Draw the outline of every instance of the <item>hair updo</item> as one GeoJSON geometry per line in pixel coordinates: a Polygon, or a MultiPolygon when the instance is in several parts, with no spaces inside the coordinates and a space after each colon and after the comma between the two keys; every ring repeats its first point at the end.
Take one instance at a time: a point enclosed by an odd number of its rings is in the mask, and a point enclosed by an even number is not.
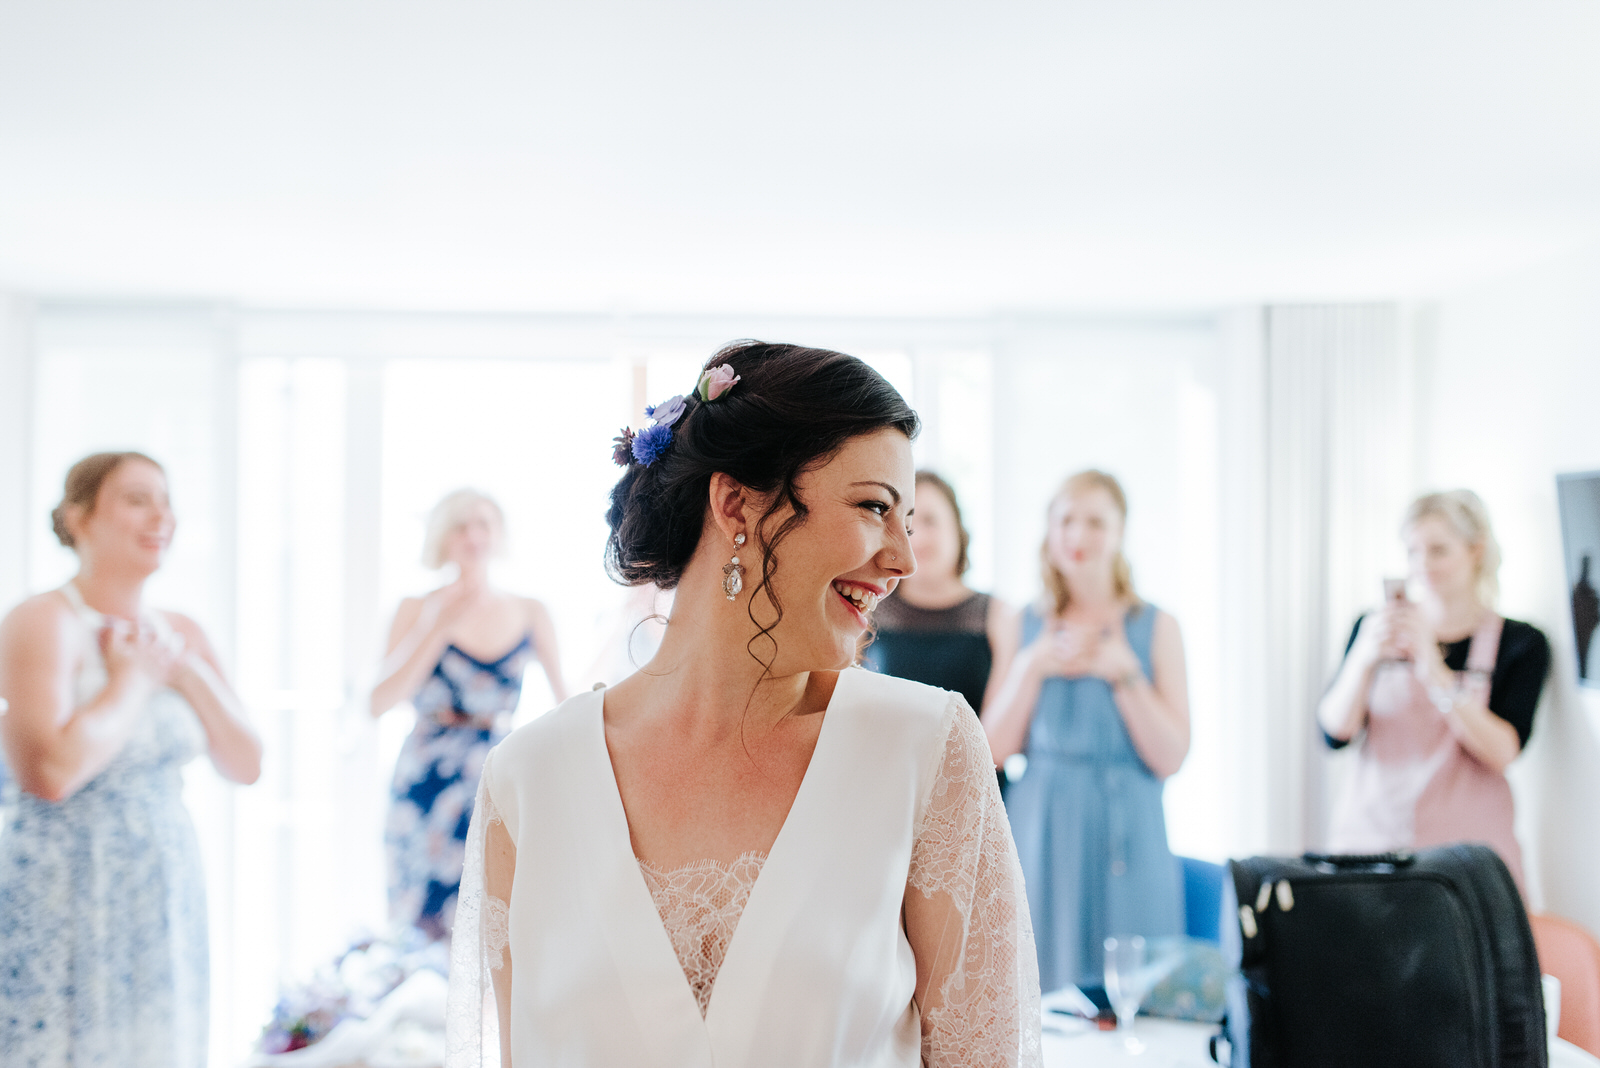
{"type": "Polygon", "coordinates": [[[704,365],[705,371],[726,363],[739,375],[739,383],[714,402],[701,401],[692,389],[685,392],[685,411],[673,427],[672,443],[649,467],[632,462],[612,490],[607,518],[610,529],[604,556],[608,575],[627,586],[653,583],[665,590],[676,587],[697,547],[704,527],[712,475],[722,472],[759,494],[772,495],[771,505],[756,523],[757,541],[764,544],[759,588],[768,584],[775,571],[775,549],[785,536],[804,521],[808,510],[795,491],[800,474],[827,461],[851,438],[893,427],[913,439],[920,428],[917,414],[879,373],[858,358],[827,350],[743,340],[723,348],[704,365]],[[787,504],[794,513],[770,534],[763,527],[787,504]]]}
{"type": "Polygon", "coordinates": [[[66,522],[67,508],[74,506],[82,507],[86,516],[93,512],[100,491],[105,482],[116,469],[129,460],[143,461],[163,471],[162,465],[144,453],[133,451],[93,453],[75,463],[69,470],[65,479],[62,501],[50,512],[53,532],[62,546],[74,548],[75,542],[66,522]]]}

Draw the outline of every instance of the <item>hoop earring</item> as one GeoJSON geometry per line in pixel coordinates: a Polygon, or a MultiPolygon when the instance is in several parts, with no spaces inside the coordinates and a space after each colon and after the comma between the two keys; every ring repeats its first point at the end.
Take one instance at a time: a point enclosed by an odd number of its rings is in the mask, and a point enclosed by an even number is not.
{"type": "MultiPolygon", "coordinates": [[[[739,556],[735,554],[723,569],[724,578],[722,583],[722,587],[726,597],[730,602],[735,600],[743,588],[742,577],[744,569],[740,564],[739,556]]],[[[733,539],[736,550],[746,542],[746,536],[742,533],[738,533],[733,539]]]]}

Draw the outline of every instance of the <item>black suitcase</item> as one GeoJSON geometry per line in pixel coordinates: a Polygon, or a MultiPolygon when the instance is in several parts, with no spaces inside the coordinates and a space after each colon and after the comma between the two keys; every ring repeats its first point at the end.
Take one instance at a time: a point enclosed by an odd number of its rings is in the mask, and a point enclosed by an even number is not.
{"type": "Polygon", "coordinates": [[[1233,1068],[1547,1068],[1547,1055],[1540,971],[1529,924],[1515,884],[1501,859],[1487,846],[1460,844],[1409,853],[1252,859],[1230,862],[1224,889],[1222,933],[1224,956],[1236,971],[1229,981],[1225,1027],[1233,1068]]]}

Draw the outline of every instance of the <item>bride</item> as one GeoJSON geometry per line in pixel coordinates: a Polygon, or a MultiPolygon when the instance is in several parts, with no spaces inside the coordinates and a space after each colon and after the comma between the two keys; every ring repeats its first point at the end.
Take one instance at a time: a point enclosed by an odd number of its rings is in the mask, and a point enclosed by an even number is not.
{"type": "Polygon", "coordinates": [[[1038,1065],[1040,1024],[1036,959],[1020,872],[982,729],[959,695],[850,668],[874,604],[916,567],[908,542],[917,416],[887,382],[857,358],[823,350],[745,342],[714,355],[693,392],[647,410],[653,425],[618,437],[614,458],[627,468],[611,494],[607,567],[620,581],[677,590],[671,619],[655,658],[616,687],[580,695],[514,733],[488,756],[473,820],[453,945],[449,1065],[540,1066],[931,1066],[1038,1065]]]}

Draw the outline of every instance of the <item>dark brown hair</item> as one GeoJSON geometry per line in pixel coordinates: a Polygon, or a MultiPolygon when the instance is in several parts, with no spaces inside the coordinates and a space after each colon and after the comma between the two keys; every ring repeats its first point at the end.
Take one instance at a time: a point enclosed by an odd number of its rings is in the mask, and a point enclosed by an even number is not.
{"type": "Polygon", "coordinates": [[[786,536],[804,523],[809,512],[794,486],[801,473],[827,462],[849,439],[893,427],[913,439],[921,426],[915,412],[882,376],[858,358],[828,350],[744,340],[723,348],[704,364],[706,370],[726,364],[740,377],[739,383],[714,402],[702,402],[688,390],[685,411],[673,427],[671,445],[649,466],[632,462],[612,490],[607,518],[610,530],[605,552],[606,571],[617,581],[629,585],[653,583],[663,589],[674,589],[697,548],[704,527],[712,475],[722,472],[758,494],[771,495],[771,504],[756,524],[756,539],[763,547],[759,578],[752,593],[765,590],[778,615],[769,625],[755,619],[753,596],[749,610],[760,636],[769,638],[783,611],[770,585],[778,565],[777,548],[786,536]],[[769,533],[765,526],[787,505],[793,513],[769,533]]]}
{"type": "Polygon", "coordinates": [[[86,516],[93,512],[101,489],[107,478],[126,461],[135,460],[146,462],[164,472],[163,466],[147,455],[136,451],[96,453],[81,459],[70,468],[65,480],[62,500],[51,512],[52,529],[61,544],[69,548],[74,547],[74,540],[65,522],[66,511],[69,506],[81,506],[86,516]]]}
{"type": "Polygon", "coordinates": [[[925,484],[934,486],[947,500],[952,510],[956,524],[958,536],[958,556],[955,567],[955,573],[958,577],[966,573],[970,566],[969,552],[970,534],[964,523],[960,506],[953,488],[944,478],[933,471],[924,469],[916,472],[915,483],[918,487],[925,484]]]}

